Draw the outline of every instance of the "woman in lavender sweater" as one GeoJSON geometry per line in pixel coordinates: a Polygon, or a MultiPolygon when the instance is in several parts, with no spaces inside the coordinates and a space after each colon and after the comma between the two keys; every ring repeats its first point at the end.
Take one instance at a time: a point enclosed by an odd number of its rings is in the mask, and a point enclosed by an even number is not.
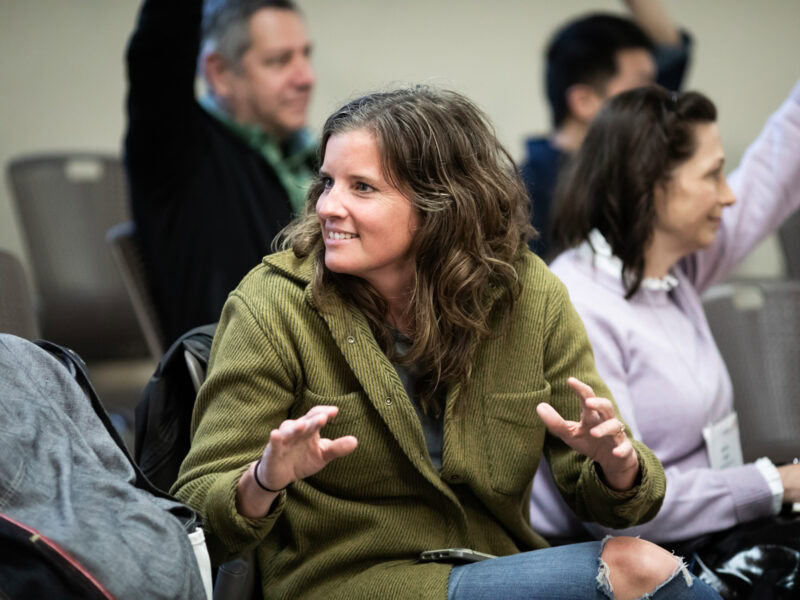
{"type": "MultiPolygon", "coordinates": [[[[723,174],[724,159],[712,102],[698,93],[674,94],[658,88],[645,88],[621,94],[612,100],[592,126],[560,194],[553,236],[564,250],[550,266],[568,287],[570,298],[582,318],[594,348],[598,371],[609,387],[634,436],[650,447],[664,464],[668,484],[664,504],[654,520],[623,532],[661,543],[678,542],[778,513],[783,502],[800,502],[800,465],[776,466],[766,457],[749,464],[712,469],[702,429],[721,422],[733,412],[733,394],[729,375],[713,339],[701,305],[700,293],[729,274],[750,250],[800,206],[800,82],[746,153],[738,169],[726,180],[723,174]]],[[[598,525],[581,523],[561,500],[546,468],[540,468],[535,478],[531,503],[532,528],[550,537],[600,536],[611,531],[598,525]]]]}

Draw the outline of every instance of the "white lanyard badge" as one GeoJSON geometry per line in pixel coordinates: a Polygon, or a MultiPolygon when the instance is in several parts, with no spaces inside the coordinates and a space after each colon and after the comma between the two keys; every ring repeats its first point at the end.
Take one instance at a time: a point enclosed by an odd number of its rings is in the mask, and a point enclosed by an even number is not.
{"type": "Polygon", "coordinates": [[[703,434],[711,467],[718,470],[743,465],[743,458],[739,434],[738,417],[736,412],[732,412],[717,423],[704,427],[703,434]]]}

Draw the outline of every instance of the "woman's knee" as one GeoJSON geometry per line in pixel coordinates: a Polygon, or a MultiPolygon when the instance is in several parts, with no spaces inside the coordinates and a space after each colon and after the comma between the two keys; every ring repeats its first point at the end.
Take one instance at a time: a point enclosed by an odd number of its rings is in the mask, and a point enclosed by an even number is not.
{"type": "Polygon", "coordinates": [[[613,537],[605,543],[601,556],[606,570],[606,576],[613,590],[615,600],[624,600],[628,598],[638,598],[647,593],[651,592],[670,578],[681,565],[681,559],[653,543],[630,537],[613,537]]]}

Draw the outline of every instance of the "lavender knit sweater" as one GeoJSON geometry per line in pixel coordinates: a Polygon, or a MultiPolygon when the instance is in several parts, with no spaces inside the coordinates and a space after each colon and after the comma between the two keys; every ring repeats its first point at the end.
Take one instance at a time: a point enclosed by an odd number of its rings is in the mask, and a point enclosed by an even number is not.
{"type": "Polygon", "coordinates": [[[636,437],[652,449],[664,465],[667,476],[667,495],[659,514],[645,525],[623,530],[611,530],[592,524],[582,524],[561,500],[544,462],[536,473],[531,501],[531,522],[534,529],[547,537],[566,537],[590,534],[598,537],[608,532],[640,536],[658,542],[679,541],[772,514],[772,496],[766,479],[753,464],[721,470],[710,469],[701,429],[732,412],[733,396],[729,375],[712,337],[701,304],[700,293],[729,274],[745,255],[800,205],[800,81],[782,106],[769,120],[757,140],[748,148],[739,167],[728,179],[739,202],[724,211],[722,227],[714,244],[676,264],[671,273],[679,282],[673,290],[641,289],[631,300],[625,300],[619,273],[612,274],[607,261],[594,257],[587,243],[561,254],[550,267],[567,286],[571,300],[583,320],[593,346],[598,371],[611,390],[620,411],[636,437]]]}

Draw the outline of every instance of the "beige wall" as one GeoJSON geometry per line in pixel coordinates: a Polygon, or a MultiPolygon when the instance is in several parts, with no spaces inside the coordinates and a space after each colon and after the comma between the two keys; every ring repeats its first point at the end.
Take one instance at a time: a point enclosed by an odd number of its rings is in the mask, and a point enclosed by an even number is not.
{"type": "MultiPolygon", "coordinates": [[[[500,137],[516,157],[521,157],[524,136],[547,128],[548,119],[541,89],[541,51],[551,29],[569,17],[590,10],[621,10],[617,0],[496,0],[492,2],[467,0],[301,0],[314,37],[319,83],[312,109],[311,127],[318,129],[330,109],[358,92],[405,82],[429,82],[457,88],[474,98],[493,117],[500,137]]],[[[124,91],[123,52],[139,3],[133,0],[1,0],[0,13],[0,164],[22,153],[59,149],[119,150],[124,124],[124,91]]],[[[695,59],[688,86],[704,91],[717,101],[721,111],[721,126],[730,164],[736,163],[746,145],[756,135],[768,114],[779,104],[800,74],[799,2],[795,0],[665,0],[670,13],[693,32],[696,40],[695,59]]],[[[6,181],[0,189],[0,246],[24,255],[24,247],[10,203],[6,181]]],[[[778,275],[782,268],[775,244],[767,244],[747,266],[748,272],[778,275]]]]}

